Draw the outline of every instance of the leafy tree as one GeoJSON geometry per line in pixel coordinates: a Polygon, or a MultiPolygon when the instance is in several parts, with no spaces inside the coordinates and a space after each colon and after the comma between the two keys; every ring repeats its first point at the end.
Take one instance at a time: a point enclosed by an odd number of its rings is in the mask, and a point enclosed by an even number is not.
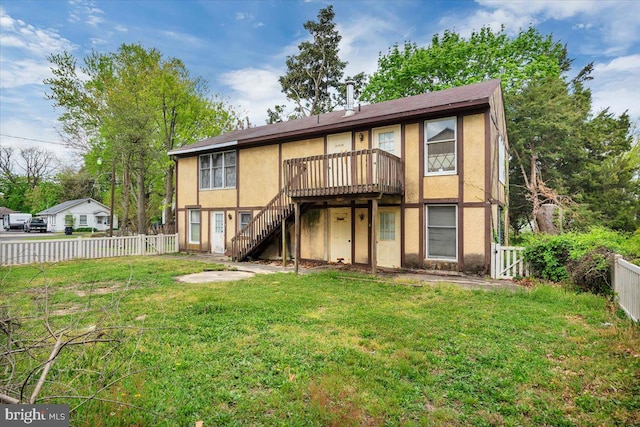
{"type": "MultiPolygon", "coordinates": [[[[287,98],[295,104],[294,112],[288,115],[288,119],[299,118],[332,111],[344,98],[345,90],[341,82],[347,62],[339,60],[339,43],[342,37],[335,28],[333,7],[329,5],[319,11],[317,21],[308,21],[302,25],[312,35],[312,41],[304,41],[298,45],[299,53],[286,58],[287,73],[279,78],[282,89],[287,98]]],[[[282,120],[286,106],[282,105],[276,105],[273,110],[269,109],[267,122],[271,123],[282,120]]],[[[364,80],[364,72],[348,79],[362,84],[364,80]]]]}
{"type": "Polygon", "coordinates": [[[59,118],[67,137],[75,141],[75,147],[81,149],[85,156],[86,169],[97,176],[108,175],[118,186],[117,194],[121,199],[121,223],[125,230],[133,223],[137,232],[144,233],[148,227],[150,217],[157,217],[164,208],[169,226],[173,224],[173,214],[170,209],[173,192],[174,170],[166,152],[170,149],[235,128],[239,122],[235,113],[228,105],[214,98],[210,98],[202,79],[191,77],[181,61],[173,58],[165,59],[157,49],[146,49],[136,44],[123,44],[116,52],[105,54],[93,52],[84,58],[84,67],[78,67],[75,58],[67,53],[49,56],[54,77],[45,81],[52,91],[46,96],[63,112],[59,118]],[[102,166],[98,166],[97,158],[103,159],[102,166]]]}
{"type": "Polygon", "coordinates": [[[479,31],[473,31],[468,40],[453,31],[446,30],[442,36],[434,35],[431,44],[426,47],[407,42],[402,48],[395,44],[387,53],[378,58],[378,68],[363,91],[361,99],[371,102],[378,102],[475,83],[494,78],[501,78],[506,92],[516,92],[524,87],[534,78],[546,76],[558,76],[569,68],[570,62],[567,58],[565,47],[548,36],[541,35],[534,27],[530,27],[513,38],[508,37],[503,27],[499,32],[495,33],[488,27],[484,27],[479,31]]]}

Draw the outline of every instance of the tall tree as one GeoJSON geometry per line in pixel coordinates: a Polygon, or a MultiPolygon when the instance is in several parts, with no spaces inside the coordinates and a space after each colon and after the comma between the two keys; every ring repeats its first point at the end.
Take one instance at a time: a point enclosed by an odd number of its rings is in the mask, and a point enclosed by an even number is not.
{"type": "MultiPolygon", "coordinates": [[[[63,112],[59,118],[67,137],[75,141],[74,146],[84,151],[86,170],[97,175],[111,175],[111,182],[118,183],[121,200],[121,224],[126,229],[131,224],[139,233],[146,233],[151,217],[160,217],[161,210],[170,208],[173,195],[173,167],[166,152],[175,147],[230,130],[238,124],[236,113],[226,104],[210,97],[202,80],[191,77],[181,61],[173,58],[165,59],[157,49],[146,49],[136,44],[124,44],[115,52],[106,54],[94,52],[84,58],[84,67],[78,67],[75,58],[67,53],[52,55],[48,58],[52,64],[53,77],[44,81],[52,91],[46,95],[63,112]],[[102,166],[97,166],[97,158],[103,159],[102,166]],[[135,218],[131,218],[130,212],[135,212],[135,218]]],[[[169,211],[166,222],[172,223],[173,213],[169,211]]]]}
{"type": "MultiPolygon", "coordinates": [[[[301,42],[298,46],[298,54],[286,57],[287,73],[279,78],[282,89],[287,98],[295,104],[294,112],[288,115],[287,119],[306,117],[317,114],[333,111],[336,105],[344,100],[344,92],[342,80],[347,62],[339,60],[339,43],[342,37],[335,27],[333,6],[329,5],[319,11],[317,21],[308,21],[302,25],[310,34],[313,40],[301,42]]],[[[268,110],[269,117],[268,122],[275,122],[283,119],[285,106],[280,105],[268,110]]],[[[353,80],[362,86],[364,79],[364,72],[346,80],[353,80]]]]}
{"type": "Polygon", "coordinates": [[[386,55],[379,55],[378,68],[363,91],[361,99],[372,102],[379,102],[474,83],[493,78],[501,78],[506,92],[518,91],[534,78],[548,76],[558,76],[569,68],[570,62],[567,58],[565,47],[550,36],[543,36],[533,26],[511,38],[507,35],[504,28],[495,33],[488,27],[484,27],[479,31],[473,31],[468,40],[453,31],[446,30],[442,36],[435,34],[430,45],[425,47],[408,42],[402,47],[395,45],[391,47],[386,55]]]}
{"type": "Polygon", "coordinates": [[[569,168],[579,168],[583,161],[583,150],[579,148],[581,127],[588,112],[579,102],[579,93],[571,93],[569,85],[559,76],[548,76],[533,80],[520,92],[507,97],[506,102],[510,151],[512,157],[510,179],[510,207],[511,223],[516,226],[532,223],[535,231],[551,231],[541,220],[539,212],[543,204],[563,205],[569,200],[561,195],[567,195],[566,175],[569,168]]]}

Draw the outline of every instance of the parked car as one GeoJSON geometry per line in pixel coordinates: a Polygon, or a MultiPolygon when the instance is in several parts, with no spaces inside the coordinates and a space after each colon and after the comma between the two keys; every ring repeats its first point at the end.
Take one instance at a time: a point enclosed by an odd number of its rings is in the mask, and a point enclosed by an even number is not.
{"type": "Polygon", "coordinates": [[[24,223],[23,230],[25,232],[38,231],[42,233],[47,232],[47,222],[42,218],[31,218],[24,223]]]}

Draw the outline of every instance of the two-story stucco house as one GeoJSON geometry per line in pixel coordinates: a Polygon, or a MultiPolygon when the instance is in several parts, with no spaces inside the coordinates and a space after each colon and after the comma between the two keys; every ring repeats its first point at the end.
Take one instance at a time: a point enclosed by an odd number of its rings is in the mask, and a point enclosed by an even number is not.
{"type": "Polygon", "coordinates": [[[297,260],[366,265],[371,267],[447,269],[474,272],[487,272],[490,265],[490,244],[506,234],[508,172],[508,142],[500,80],[491,81],[364,106],[348,105],[346,110],[231,132],[171,151],[177,167],[176,220],[182,250],[229,254],[235,259],[292,257],[297,260]]]}

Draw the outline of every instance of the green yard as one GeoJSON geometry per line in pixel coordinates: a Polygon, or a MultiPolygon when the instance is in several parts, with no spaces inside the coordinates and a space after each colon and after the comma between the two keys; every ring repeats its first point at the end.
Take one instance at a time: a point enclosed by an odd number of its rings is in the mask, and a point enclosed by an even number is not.
{"type": "MultiPolygon", "coordinates": [[[[25,316],[18,331],[28,337],[45,336],[41,326],[47,299],[53,332],[68,326],[68,334],[104,328],[100,335],[86,335],[99,342],[65,346],[52,367],[38,403],[66,403],[71,405],[73,426],[194,426],[199,419],[207,426],[234,425],[291,425],[295,426],[404,425],[533,425],[563,426],[640,425],[640,328],[623,317],[604,298],[544,285],[521,291],[469,291],[445,284],[417,286],[410,282],[374,281],[367,275],[329,272],[297,276],[290,274],[261,275],[245,281],[209,284],[176,283],[174,276],[216,267],[185,256],[108,259],[0,269],[0,306],[4,306],[3,317],[25,316]],[[96,395],[92,402],[76,398],[96,395]]],[[[46,347],[32,350],[33,358],[14,356],[16,370],[3,369],[0,385],[16,381],[48,357],[53,339],[46,347]]],[[[38,370],[27,382],[24,393],[29,396],[40,374],[38,370]]],[[[3,334],[0,342],[6,349],[7,339],[3,334]]]]}

